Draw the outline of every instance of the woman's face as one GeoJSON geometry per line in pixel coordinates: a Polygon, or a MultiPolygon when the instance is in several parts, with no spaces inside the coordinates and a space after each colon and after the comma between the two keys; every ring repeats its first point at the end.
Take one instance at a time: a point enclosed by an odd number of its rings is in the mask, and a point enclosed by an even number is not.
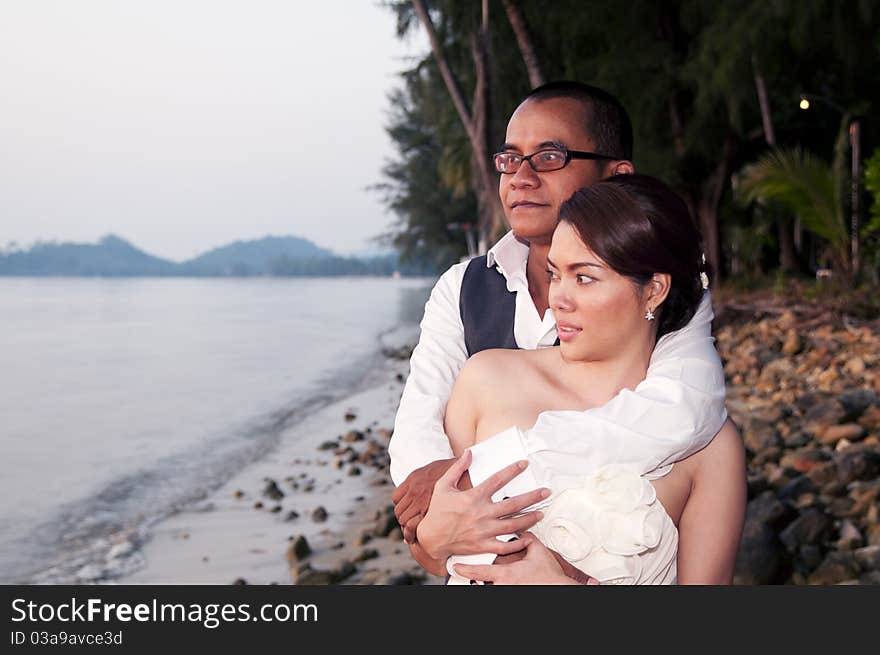
{"type": "Polygon", "coordinates": [[[582,242],[576,230],[567,222],[560,222],[554,232],[548,256],[548,274],[550,278],[549,304],[555,316],[562,354],[567,361],[599,361],[620,356],[627,348],[644,346],[644,340],[652,339],[652,324],[644,318],[648,304],[647,293],[638,290],[629,279],[619,274],[612,269],[582,242]]]}

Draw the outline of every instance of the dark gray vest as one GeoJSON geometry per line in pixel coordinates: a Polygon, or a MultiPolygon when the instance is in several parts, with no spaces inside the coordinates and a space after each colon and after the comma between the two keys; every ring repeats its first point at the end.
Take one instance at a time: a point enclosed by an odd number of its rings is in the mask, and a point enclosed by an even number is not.
{"type": "Polygon", "coordinates": [[[465,345],[469,356],[486,349],[499,348],[518,349],[514,336],[515,302],[516,293],[508,291],[504,275],[495,267],[487,268],[487,255],[472,258],[467,266],[462,283],[460,294],[460,313],[464,329],[465,345]]]}

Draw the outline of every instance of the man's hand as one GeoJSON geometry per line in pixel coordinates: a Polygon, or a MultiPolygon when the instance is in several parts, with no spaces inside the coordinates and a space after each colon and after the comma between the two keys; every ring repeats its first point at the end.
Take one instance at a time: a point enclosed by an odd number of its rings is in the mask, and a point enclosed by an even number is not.
{"type": "Polygon", "coordinates": [[[415,534],[417,526],[426,513],[430,502],[434,487],[437,481],[458,458],[452,458],[443,460],[438,460],[413,471],[399,487],[392,494],[395,515],[402,529],[405,542],[411,544],[415,542],[415,534]]]}
{"type": "Polygon", "coordinates": [[[525,509],[548,497],[551,490],[542,487],[495,503],[491,497],[526,468],[528,462],[524,460],[505,467],[474,488],[462,491],[458,484],[472,461],[469,450],[437,480],[427,516],[419,523],[417,539],[430,558],[442,560],[453,554],[464,555],[478,553],[506,554],[522,549],[522,545],[515,542],[502,542],[495,538],[500,535],[515,534],[532,527],[543,515],[537,511],[520,513],[525,509]]]}

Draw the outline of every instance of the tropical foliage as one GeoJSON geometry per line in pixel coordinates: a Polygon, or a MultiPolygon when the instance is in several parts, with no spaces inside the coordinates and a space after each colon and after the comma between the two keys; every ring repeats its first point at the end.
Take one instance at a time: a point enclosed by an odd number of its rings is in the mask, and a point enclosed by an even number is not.
{"type": "Polygon", "coordinates": [[[635,129],[637,169],[663,177],[685,197],[701,227],[714,268],[720,273],[785,264],[806,270],[816,268],[830,238],[842,238],[833,227],[797,231],[794,211],[785,203],[741,205],[734,200],[733,185],[738,171],[774,148],[821,153],[833,152],[841,115],[831,104],[863,116],[863,150],[870,153],[877,141],[877,104],[880,99],[880,8],[875,3],[820,0],[732,0],[722,3],[705,0],[634,0],[625,6],[603,0],[558,0],[551,3],[523,0],[399,0],[386,3],[396,20],[400,36],[433,28],[436,40],[401,76],[401,86],[391,98],[393,109],[389,127],[399,154],[386,168],[389,205],[399,217],[387,236],[408,255],[454,259],[467,251],[463,234],[446,226],[468,224],[495,225],[478,154],[502,143],[506,121],[520,99],[541,79],[578,79],[607,89],[619,97],[631,113],[635,129]],[[762,229],[773,220],[760,261],[742,259],[743,234],[762,229]],[[796,104],[802,91],[834,100],[802,112],[796,104]],[[414,140],[430,154],[414,150],[414,140]]]}

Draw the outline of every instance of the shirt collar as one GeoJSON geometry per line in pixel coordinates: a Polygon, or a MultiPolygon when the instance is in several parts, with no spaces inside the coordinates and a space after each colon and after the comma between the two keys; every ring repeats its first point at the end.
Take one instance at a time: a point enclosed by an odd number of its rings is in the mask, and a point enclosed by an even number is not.
{"type": "Polygon", "coordinates": [[[500,239],[487,253],[487,267],[497,266],[502,273],[509,282],[518,277],[525,281],[527,261],[530,248],[525,244],[517,240],[512,230],[500,239]]]}

